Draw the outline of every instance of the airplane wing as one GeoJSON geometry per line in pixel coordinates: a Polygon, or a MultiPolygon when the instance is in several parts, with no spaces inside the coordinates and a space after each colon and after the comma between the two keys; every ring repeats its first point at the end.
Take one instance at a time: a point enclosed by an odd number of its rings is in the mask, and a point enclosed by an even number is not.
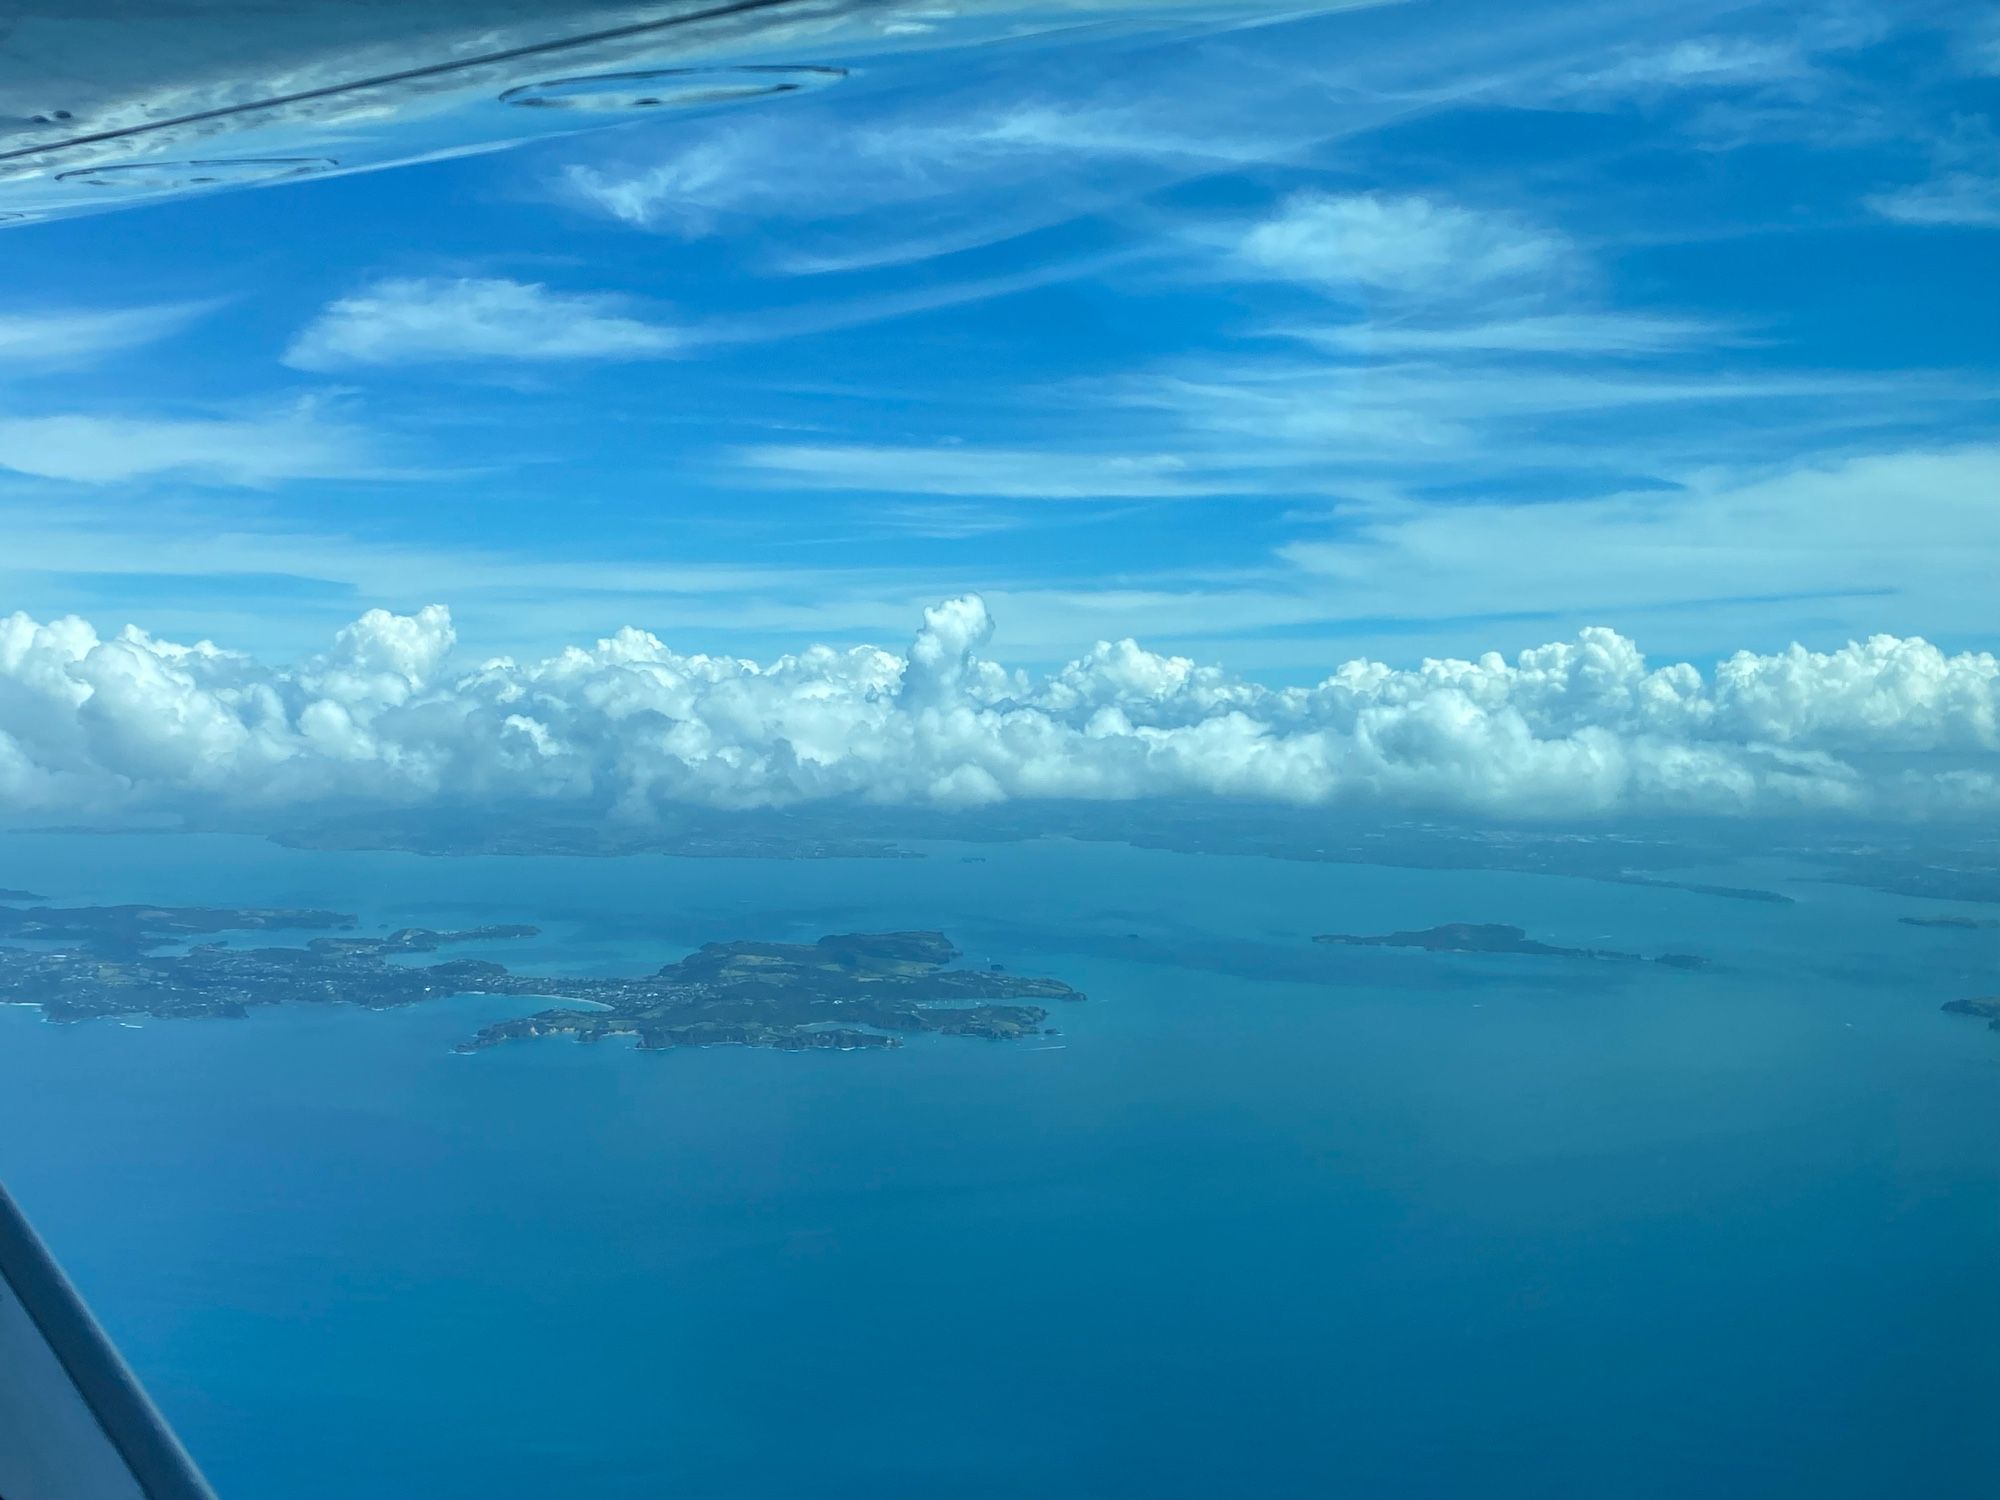
{"type": "Polygon", "coordinates": [[[214,1500],[213,1493],[5,1190],[0,1188],[0,1496],[7,1500],[214,1500]]]}
{"type": "Polygon", "coordinates": [[[394,0],[139,0],[96,6],[69,0],[0,0],[0,228],[233,187],[256,186],[477,152],[678,111],[736,105],[896,72],[898,60],[988,42],[1043,38],[1081,28],[1143,30],[1366,2],[1362,0],[1093,0],[394,0]]]}

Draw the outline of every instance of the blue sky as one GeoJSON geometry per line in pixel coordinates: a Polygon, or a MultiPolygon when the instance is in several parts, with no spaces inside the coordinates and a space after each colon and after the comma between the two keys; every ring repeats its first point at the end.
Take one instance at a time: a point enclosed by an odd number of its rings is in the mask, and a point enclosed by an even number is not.
{"type": "Polygon", "coordinates": [[[906,641],[924,604],[976,590],[997,622],[990,655],[1034,667],[1127,635],[1275,684],[1315,682],[1344,659],[1509,652],[1607,624],[1665,660],[1895,632],[1961,650],[1995,644],[1990,575],[2000,539],[1993,276],[2000,239],[2000,28],[1976,5],[1427,5],[1370,7],[1264,26],[887,60],[824,92],[453,161],[12,230],[0,311],[0,580],[9,607],[276,654],[309,652],[365,608],[449,604],[463,651],[543,653],[637,624],[682,649],[765,655],[811,642],[906,641]]]}

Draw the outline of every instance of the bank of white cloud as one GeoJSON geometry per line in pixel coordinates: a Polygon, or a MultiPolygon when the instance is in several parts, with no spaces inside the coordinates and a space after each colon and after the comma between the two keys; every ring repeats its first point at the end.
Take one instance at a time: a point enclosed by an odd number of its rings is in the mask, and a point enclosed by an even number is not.
{"type": "Polygon", "coordinates": [[[282,667],[208,645],[176,646],[131,627],[107,638],[79,619],[0,619],[0,801],[13,814],[93,814],[214,808],[284,810],[357,799],[405,806],[486,798],[600,805],[639,819],[665,803],[764,808],[840,796],[903,804],[965,806],[1019,798],[1249,797],[1318,806],[1351,802],[1534,817],[1626,813],[1934,815],[2000,809],[2000,662],[1987,653],[1946,654],[1922,640],[1880,636],[1830,653],[1738,654],[1705,673],[1688,664],[1649,665],[1633,642],[1602,628],[1507,659],[1431,660],[1411,670],[1352,660],[1312,687],[1276,690],[1126,641],[1103,644],[1048,676],[1028,676],[982,656],[993,626],[982,600],[966,596],[930,608],[907,651],[819,646],[767,663],[679,652],[636,628],[538,661],[459,662],[449,613],[436,605],[404,617],[374,610],[341,631],[321,657],[282,667]]]}

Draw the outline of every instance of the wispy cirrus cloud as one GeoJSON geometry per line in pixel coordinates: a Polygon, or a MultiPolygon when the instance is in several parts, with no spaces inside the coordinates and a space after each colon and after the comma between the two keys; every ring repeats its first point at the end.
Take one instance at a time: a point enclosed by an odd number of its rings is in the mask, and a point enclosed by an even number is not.
{"type": "Polygon", "coordinates": [[[1975,9],[1956,37],[1954,51],[1965,70],[1979,76],[2000,76],[2000,17],[1984,7],[1975,9]]]}
{"type": "Polygon", "coordinates": [[[690,236],[709,234],[740,213],[785,218],[845,218],[883,206],[991,190],[1046,174],[1049,163],[1150,165],[1203,169],[1274,161],[1298,150],[1298,141],[1277,130],[1204,130],[1197,121],[1173,117],[1158,97],[1143,94],[1125,102],[1036,98],[958,101],[950,111],[929,102],[907,104],[873,120],[830,131],[823,110],[716,123],[653,159],[578,163],[563,169],[562,184],[574,202],[628,225],[690,236]]]}
{"type": "Polygon", "coordinates": [[[1861,205],[1889,220],[1913,226],[1979,228],[2000,227],[2000,134],[1985,114],[1954,114],[1946,126],[1931,133],[1923,150],[1930,160],[1930,176],[1902,187],[1867,194],[1861,205]]]}
{"type": "Polygon", "coordinates": [[[648,315],[633,299],[597,292],[561,292],[540,284],[493,277],[428,278],[388,277],[331,303],[298,334],[283,355],[286,365],[315,372],[371,366],[467,362],[616,361],[667,357],[682,351],[686,340],[681,331],[648,315]]]}
{"type": "Polygon", "coordinates": [[[1866,196],[1863,205],[1883,218],[1913,226],[2000,227],[2000,135],[1984,115],[1959,115],[1927,144],[1932,173],[1924,180],[1866,196]]]}
{"type": "MultiPolygon", "coordinates": [[[[1189,431],[1229,432],[1294,445],[1270,454],[1272,462],[1296,464],[1313,456],[1305,444],[1326,443],[1326,456],[1374,451],[1381,457],[1420,463],[1428,458],[1478,459],[1491,471],[1513,466],[1524,456],[1518,438],[1510,439],[1506,423],[1534,423],[1540,439],[1530,445],[1545,458],[1561,446],[1560,428],[1548,425],[1551,419],[1686,407],[1856,404],[1917,397],[1909,378],[1805,370],[1745,373],[1633,368],[1589,370],[1573,365],[1527,368],[1501,363],[1458,364],[1430,359],[1356,364],[1241,358],[1140,374],[1119,383],[1118,398],[1131,407],[1169,412],[1189,431]]],[[[1644,437],[1643,450],[1651,455],[1700,447],[1701,434],[1652,431],[1644,437]]],[[[1925,390],[1933,399],[1951,399],[1951,387],[1931,380],[1925,390]]],[[[1980,391],[1958,391],[1958,400],[1976,400],[1980,391]]]]}
{"type": "Polygon", "coordinates": [[[1280,552],[1286,562],[1324,580],[1347,607],[1362,615],[1500,614],[1531,603],[1554,618],[1615,617],[1628,622],[1692,600],[1881,599],[1877,618],[1925,616],[1929,630],[1964,631],[1985,628],[1982,579],[2000,545],[2000,514],[1990,501],[2000,490],[2000,447],[1912,448],[1809,461],[1775,470],[1741,466],[1690,472],[1674,487],[1610,493],[1556,503],[1491,499],[1474,504],[1394,500],[1341,507],[1324,537],[1287,543],[1280,552]]]}
{"type": "Polygon", "coordinates": [[[897,102],[860,119],[817,101],[783,113],[696,124],[663,148],[571,163],[558,177],[557,194],[580,209],[627,225],[688,240],[788,226],[783,241],[761,244],[755,267],[783,275],[827,275],[907,265],[968,252],[1096,214],[1195,176],[1295,159],[1312,148],[1314,132],[1285,124],[1282,111],[1243,112],[1205,77],[1177,92],[1172,59],[1154,59],[1153,88],[1109,87],[1097,76],[1075,92],[1010,93],[988,89],[941,105],[931,96],[897,102]]]}
{"type": "Polygon", "coordinates": [[[634,297],[606,292],[563,291],[503,278],[389,278],[329,304],[294,337],[283,363],[315,374],[445,364],[492,368],[512,365],[610,363],[656,360],[834,332],[1007,296],[1090,275],[1139,258],[1138,252],[1122,251],[1043,264],[990,276],[936,281],[906,290],[762,305],[729,314],[666,323],[634,297]]]}
{"type": "Polygon", "coordinates": [[[91,366],[112,355],[158,343],[172,337],[215,310],[215,302],[195,301],[120,308],[20,309],[0,310],[0,376],[11,370],[40,371],[91,366]]]}
{"type": "Polygon", "coordinates": [[[1595,249],[1521,210],[1468,204],[1443,193],[1329,192],[1294,193],[1227,239],[1212,240],[1216,278],[1259,272],[1326,299],[1327,315],[1282,317],[1249,331],[1294,342],[1328,358],[1212,350],[1138,371],[1118,382],[1114,400],[1168,416],[1171,446],[1215,455],[1213,439],[1254,454],[1249,466],[1316,477],[1335,488],[1402,470],[1493,486],[1523,472],[1586,469],[1672,475],[1702,464],[1738,461],[1779,441],[1818,447],[1844,422],[1851,438],[1924,422],[1942,406],[1971,413],[1992,397],[1986,383],[1938,373],[1818,369],[1767,357],[1778,339],[1707,318],[1619,303],[1595,249]],[[1654,414],[1675,407],[1671,424],[1654,414]]]}
{"type": "Polygon", "coordinates": [[[1457,322],[1437,322],[1434,314],[1327,325],[1305,323],[1272,327],[1272,336],[1294,339],[1339,355],[1361,357],[1460,354],[1611,356],[1655,355],[1740,341],[1740,337],[1721,324],[1697,319],[1607,311],[1538,314],[1457,322]]]}
{"type": "Polygon", "coordinates": [[[1897,33],[1900,24],[1924,24],[1925,18],[1866,3],[1807,5],[1732,1],[1725,5],[1676,7],[1649,17],[1603,6],[1604,25],[1594,38],[1498,81],[1487,97],[1496,103],[1531,108],[1642,116],[1706,150],[1727,150],[1782,143],[1828,146],[1889,140],[1912,123],[1906,106],[1873,83],[1864,62],[1869,49],[1897,33]]]}
{"type": "Polygon", "coordinates": [[[0,470],[41,478],[95,485],[168,477],[226,486],[258,488],[292,481],[386,475],[389,471],[372,436],[315,401],[303,401],[247,412],[177,416],[76,413],[0,418],[0,470]]]}
{"type": "Polygon", "coordinates": [[[848,217],[888,205],[994,189],[1044,170],[1052,160],[1091,164],[1146,163],[1202,169],[1275,160],[1297,148],[1280,134],[1212,133],[1169,120],[1156,101],[1118,105],[1018,98],[984,108],[975,105],[948,112],[929,106],[906,110],[868,124],[831,132],[820,118],[728,121],[653,160],[617,165],[571,164],[560,178],[574,202],[629,225],[693,236],[714,232],[730,217],[748,214],[796,219],[848,217]]]}
{"type": "Polygon", "coordinates": [[[1432,196],[1373,192],[1334,194],[1307,190],[1291,195],[1274,213],[1249,226],[1237,246],[1238,263],[1252,272],[1298,281],[1329,291],[1425,298],[1490,296],[1499,291],[1542,288],[1574,266],[1576,253],[1566,236],[1507,211],[1484,210],[1432,196]]]}
{"type": "Polygon", "coordinates": [[[1242,491],[1242,481],[1203,472],[1183,456],[1167,453],[1102,454],[1066,449],[1011,449],[961,445],[834,445],[766,444],[741,446],[729,456],[742,474],[769,483],[817,489],[1022,500],[1175,499],[1242,491]]]}
{"type": "Polygon", "coordinates": [[[1801,80],[1812,67],[1798,39],[1719,34],[1677,40],[1666,44],[1625,49],[1606,62],[1561,76],[1556,82],[1557,91],[1568,96],[1599,99],[1678,90],[1747,88],[1801,80]]]}
{"type": "Polygon", "coordinates": [[[1965,171],[1951,171],[1923,182],[1866,197],[1863,203],[1880,216],[1904,224],[1926,226],[2000,227],[2000,175],[1965,171]]]}

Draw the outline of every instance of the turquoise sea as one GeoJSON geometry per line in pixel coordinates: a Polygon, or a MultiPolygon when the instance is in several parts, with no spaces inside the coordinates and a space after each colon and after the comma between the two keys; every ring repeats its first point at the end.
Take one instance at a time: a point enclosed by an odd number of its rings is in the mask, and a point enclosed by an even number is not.
{"type": "Polygon", "coordinates": [[[1107,1496],[1864,1497],[1993,1493],[2000,1473],[2000,1035],[1936,1009],[1952,996],[2000,989],[1995,934],[1902,927],[1896,916],[1944,908],[1749,865],[1687,876],[1785,889],[1790,907],[1550,877],[1291,863],[1065,842],[927,847],[922,861],[477,859],[301,852],[231,837],[6,835],[0,881],[66,901],[336,906],[375,926],[540,922],[543,937],[474,951],[524,969],[616,972],[661,964],[708,940],[936,926],[978,960],[1066,979],[1090,993],[1041,1045],[929,1039],[885,1053],[635,1052],[552,1041],[455,1056],[450,1046],[510,1003],[469,997],[398,1012],[278,1009],[246,1021],[47,1026],[32,1010],[0,1007],[0,1169],[228,1500],[1107,1496]],[[1309,945],[1315,931],[1377,932],[1457,920],[1514,922],[1557,944],[1708,954],[1708,971],[1309,945]]]}

